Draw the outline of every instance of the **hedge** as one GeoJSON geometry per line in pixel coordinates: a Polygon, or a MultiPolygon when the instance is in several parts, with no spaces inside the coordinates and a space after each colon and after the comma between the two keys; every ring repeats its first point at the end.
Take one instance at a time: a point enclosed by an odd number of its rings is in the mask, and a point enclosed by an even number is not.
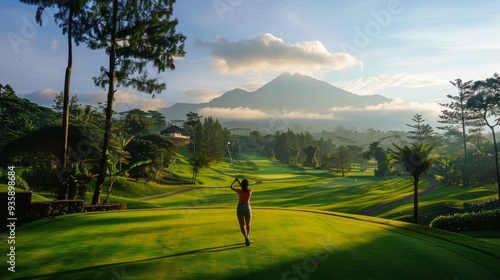
{"type": "Polygon", "coordinates": [[[438,216],[431,222],[430,227],[435,228],[452,231],[482,230],[500,230],[500,208],[495,210],[491,210],[479,212],[465,213],[451,215],[445,216],[438,216]]]}

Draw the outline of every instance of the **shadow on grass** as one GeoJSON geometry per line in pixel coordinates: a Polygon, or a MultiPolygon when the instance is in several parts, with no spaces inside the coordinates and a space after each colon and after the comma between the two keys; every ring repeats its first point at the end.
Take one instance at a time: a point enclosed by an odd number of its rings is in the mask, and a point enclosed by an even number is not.
{"type": "Polygon", "coordinates": [[[408,233],[395,227],[394,231],[402,231],[407,234],[393,235],[389,234],[380,236],[366,243],[360,242],[353,246],[344,247],[336,246],[335,239],[302,252],[302,257],[296,256],[290,258],[277,255],[266,256],[262,248],[257,247],[241,256],[240,262],[219,261],[220,268],[214,269],[205,257],[183,260],[175,258],[199,253],[227,251],[245,247],[243,243],[199,249],[170,255],[140,260],[96,266],[43,275],[32,278],[26,277],[17,279],[91,279],[107,279],[114,274],[114,279],[157,279],[222,279],[226,280],[281,279],[444,279],[496,279],[500,273],[496,266],[498,259],[443,240],[424,237],[425,241],[420,241],[421,235],[413,232],[414,227],[410,225],[408,233]],[[197,263],[197,269],[183,267],[187,263],[197,263]],[[268,258],[269,262],[263,263],[257,258],[268,258]],[[163,262],[173,257],[176,263],[163,262]],[[456,267],[456,262],[461,263],[460,268],[456,267]]]}
{"type": "Polygon", "coordinates": [[[14,279],[60,279],[58,278],[70,279],[72,274],[76,274],[89,272],[110,267],[119,266],[123,266],[137,264],[144,262],[156,261],[160,260],[188,255],[200,253],[213,253],[220,252],[242,248],[246,247],[245,243],[236,243],[234,244],[203,248],[174,254],[145,259],[122,262],[112,263],[81,268],[59,272],[41,275],[24,277],[16,278],[14,279]]]}

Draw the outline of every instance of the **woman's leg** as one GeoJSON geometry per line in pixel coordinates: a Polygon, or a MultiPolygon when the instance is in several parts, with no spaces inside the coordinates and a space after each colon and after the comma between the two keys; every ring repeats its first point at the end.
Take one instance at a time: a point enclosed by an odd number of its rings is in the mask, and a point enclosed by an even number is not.
{"type": "Polygon", "coordinates": [[[246,236],[248,237],[250,233],[251,229],[251,216],[244,216],[244,218],[246,226],[246,236]]]}
{"type": "Polygon", "coordinates": [[[240,228],[241,231],[245,238],[246,236],[247,238],[248,233],[247,235],[247,230],[245,228],[245,219],[244,217],[246,216],[238,215],[238,220],[240,228]]]}

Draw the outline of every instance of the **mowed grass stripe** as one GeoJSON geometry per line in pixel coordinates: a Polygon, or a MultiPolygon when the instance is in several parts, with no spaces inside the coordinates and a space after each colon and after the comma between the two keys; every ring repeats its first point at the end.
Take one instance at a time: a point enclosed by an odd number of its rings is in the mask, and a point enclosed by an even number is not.
{"type": "Polygon", "coordinates": [[[86,214],[61,217],[32,223],[18,229],[17,257],[19,261],[15,278],[31,277],[57,279],[113,279],[120,275],[136,279],[194,279],[199,277],[207,279],[282,279],[283,275],[288,279],[306,275],[311,279],[467,279],[497,279],[500,275],[499,258],[468,247],[436,238],[441,232],[432,230],[432,235],[411,230],[415,226],[402,223],[388,225],[372,220],[368,222],[354,219],[348,216],[324,215],[320,213],[279,209],[255,209],[254,214],[252,238],[255,242],[251,247],[245,247],[236,220],[234,208],[222,209],[191,209],[132,211],[98,214],[86,214]]]}

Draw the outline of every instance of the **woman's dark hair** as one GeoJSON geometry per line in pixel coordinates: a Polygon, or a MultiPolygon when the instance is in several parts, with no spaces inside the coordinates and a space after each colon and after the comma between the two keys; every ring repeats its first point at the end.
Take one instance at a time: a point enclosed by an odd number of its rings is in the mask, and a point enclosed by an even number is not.
{"type": "Polygon", "coordinates": [[[244,192],[248,193],[249,190],[248,189],[249,183],[247,179],[243,179],[241,182],[242,190],[243,188],[244,192]]]}

